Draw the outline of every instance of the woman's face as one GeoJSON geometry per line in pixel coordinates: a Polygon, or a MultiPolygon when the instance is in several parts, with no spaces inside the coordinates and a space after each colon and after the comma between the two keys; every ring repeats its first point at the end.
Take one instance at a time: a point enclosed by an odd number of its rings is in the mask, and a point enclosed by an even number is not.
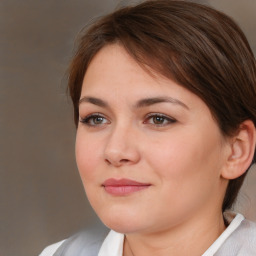
{"type": "Polygon", "coordinates": [[[84,77],[79,108],[80,121],[78,126],[76,142],[76,155],[78,168],[89,200],[93,208],[104,223],[111,228],[122,233],[146,232],[155,232],[180,225],[207,215],[220,214],[222,202],[227,183],[221,177],[221,173],[225,166],[225,161],[228,150],[227,143],[223,137],[207,106],[199,97],[172,81],[157,75],[151,75],[139,66],[126,52],[120,45],[112,45],[105,47],[94,57],[84,77]]]}

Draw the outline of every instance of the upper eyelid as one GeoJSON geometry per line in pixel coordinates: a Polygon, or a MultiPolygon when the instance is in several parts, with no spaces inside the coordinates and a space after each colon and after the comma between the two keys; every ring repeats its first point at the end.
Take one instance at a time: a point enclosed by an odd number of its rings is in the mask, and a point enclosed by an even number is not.
{"type": "Polygon", "coordinates": [[[176,120],[176,119],[168,115],[162,113],[152,112],[154,113],[150,113],[145,116],[147,118],[156,116],[160,116],[165,118],[168,119],[172,120],[176,120]]]}
{"type": "Polygon", "coordinates": [[[82,118],[80,114],[80,119],[86,119],[91,117],[95,117],[96,116],[105,118],[109,120],[108,116],[106,116],[106,115],[99,112],[93,112],[93,113],[85,115],[84,114],[84,118],[83,116],[82,118]]]}
{"type": "Polygon", "coordinates": [[[109,118],[108,118],[104,115],[101,113],[99,113],[95,112],[97,113],[92,113],[87,115],[84,117],[79,117],[79,121],[83,123],[87,123],[85,122],[91,118],[97,117],[101,117],[109,121],[109,118]]]}

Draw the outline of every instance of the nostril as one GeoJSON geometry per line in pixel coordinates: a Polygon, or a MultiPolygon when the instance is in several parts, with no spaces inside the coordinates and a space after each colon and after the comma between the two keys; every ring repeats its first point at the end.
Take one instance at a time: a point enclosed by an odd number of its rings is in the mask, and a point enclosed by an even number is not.
{"type": "Polygon", "coordinates": [[[105,162],[109,165],[114,165],[119,166],[126,163],[131,162],[127,159],[122,159],[118,161],[114,161],[113,159],[113,161],[108,159],[105,159],[105,162]]]}
{"type": "Polygon", "coordinates": [[[112,163],[107,159],[105,159],[105,162],[109,165],[112,163]]]}
{"type": "Polygon", "coordinates": [[[129,162],[129,160],[127,159],[123,159],[119,161],[123,163],[129,162]]]}

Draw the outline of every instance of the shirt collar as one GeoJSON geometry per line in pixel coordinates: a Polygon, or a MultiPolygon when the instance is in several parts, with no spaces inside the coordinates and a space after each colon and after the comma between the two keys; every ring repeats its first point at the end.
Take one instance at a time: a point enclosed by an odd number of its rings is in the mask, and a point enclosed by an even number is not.
{"type": "Polygon", "coordinates": [[[105,239],[102,245],[98,254],[98,256],[122,256],[123,252],[124,234],[121,234],[111,230],[105,239]]]}
{"type": "Polygon", "coordinates": [[[229,224],[229,225],[224,231],[215,241],[207,250],[202,256],[211,256],[215,254],[223,244],[226,240],[239,226],[244,219],[244,216],[238,213],[229,212],[225,212],[227,213],[224,213],[224,217],[229,224]]]}

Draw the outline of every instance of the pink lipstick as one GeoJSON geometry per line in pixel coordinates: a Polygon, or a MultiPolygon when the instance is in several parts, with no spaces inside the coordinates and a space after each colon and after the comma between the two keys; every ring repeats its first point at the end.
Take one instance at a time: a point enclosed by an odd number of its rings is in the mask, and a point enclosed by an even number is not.
{"type": "Polygon", "coordinates": [[[117,196],[123,196],[128,195],[135,192],[148,188],[151,184],[138,182],[133,180],[125,179],[113,179],[113,178],[105,181],[102,185],[107,193],[117,196]]]}

